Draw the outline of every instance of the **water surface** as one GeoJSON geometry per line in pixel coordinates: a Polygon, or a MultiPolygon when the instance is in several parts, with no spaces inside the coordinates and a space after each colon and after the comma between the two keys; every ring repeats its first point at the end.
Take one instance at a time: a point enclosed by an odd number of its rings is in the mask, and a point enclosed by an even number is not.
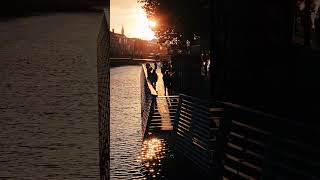
{"type": "Polygon", "coordinates": [[[66,14],[58,13],[39,16],[19,18],[4,22],[0,22],[0,179],[25,179],[29,180],[40,179],[89,179],[99,179],[99,170],[97,88],[96,61],[96,40],[102,16],[98,14],[72,13],[66,14]]]}

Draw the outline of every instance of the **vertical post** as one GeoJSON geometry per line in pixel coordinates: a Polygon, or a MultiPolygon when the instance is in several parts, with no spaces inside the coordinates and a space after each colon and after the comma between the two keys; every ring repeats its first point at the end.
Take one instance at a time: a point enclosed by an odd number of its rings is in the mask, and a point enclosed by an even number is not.
{"type": "Polygon", "coordinates": [[[110,173],[109,175],[110,168],[110,65],[109,52],[110,48],[109,41],[110,43],[109,24],[109,12],[105,10],[102,20],[100,30],[97,41],[97,66],[98,88],[98,97],[99,125],[99,155],[100,177],[101,180],[110,180],[110,173]]]}

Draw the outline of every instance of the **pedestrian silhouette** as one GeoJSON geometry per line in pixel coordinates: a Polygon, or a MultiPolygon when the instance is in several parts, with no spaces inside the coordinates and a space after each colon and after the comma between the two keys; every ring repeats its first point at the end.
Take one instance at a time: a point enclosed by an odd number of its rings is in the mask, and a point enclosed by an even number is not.
{"type": "Polygon", "coordinates": [[[158,79],[158,77],[155,69],[153,69],[150,75],[152,77],[150,78],[151,80],[152,85],[156,91],[156,83],[158,79]]]}
{"type": "Polygon", "coordinates": [[[154,65],[154,70],[157,70],[157,62],[155,62],[154,65]]]}
{"type": "Polygon", "coordinates": [[[170,80],[170,77],[169,70],[166,70],[163,75],[164,89],[165,96],[167,93],[167,88],[169,93],[170,80]]]}

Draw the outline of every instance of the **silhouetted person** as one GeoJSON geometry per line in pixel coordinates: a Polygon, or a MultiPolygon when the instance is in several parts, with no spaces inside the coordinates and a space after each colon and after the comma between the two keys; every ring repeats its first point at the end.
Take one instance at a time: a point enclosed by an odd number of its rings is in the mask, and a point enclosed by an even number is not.
{"type": "Polygon", "coordinates": [[[154,70],[157,70],[157,62],[155,62],[154,65],[154,70]]]}
{"type": "Polygon", "coordinates": [[[163,64],[161,68],[161,72],[164,76],[165,71],[168,70],[168,64],[165,62],[163,62],[163,64]]]}
{"type": "Polygon", "coordinates": [[[175,75],[175,70],[172,64],[170,64],[169,69],[169,81],[168,85],[169,95],[173,95],[174,94],[175,84],[175,78],[176,80],[175,75]]]}
{"type": "Polygon", "coordinates": [[[149,79],[151,83],[154,88],[155,90],[156,88],[156,83],[158,79],[158,78],[157,74],[155,70],[151,68],[150,75],[148,76],[148,80],[149,79]]]}
{"type": "Polygon", "coordinates": [[[166,91],[167,93],[167,89],[168,87],[168,92],[169,92],[170,81],[170,77],[169,70],[166,70],[163,74],[164,89],[165,95],[167,94],[166,91]]]}
{"type": "Polygon", "coordinates": [[[149,79],[151,74],[152,68],[150,64],[148,63],[146,63],[147,76],[149,76],[147,78],[149,79]]]}

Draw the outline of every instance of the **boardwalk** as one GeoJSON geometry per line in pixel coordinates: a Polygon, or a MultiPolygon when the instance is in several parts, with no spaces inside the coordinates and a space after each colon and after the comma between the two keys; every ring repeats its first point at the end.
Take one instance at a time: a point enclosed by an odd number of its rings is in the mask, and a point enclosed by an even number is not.
{"type": "Polygon", "coordinates": [[[163,131],[169,131],[173,130],[173,121],[177,105],[178,105],[178,97],[174,96],[164,96],[165,94],[163,78],[160,68],[157,68],[157,72],[158,78],[156,85],[156,89],[158,96],[156,99],[156,102],[154,112],[151,118],[150,129],[152,131],[158,130],[163,131]]]}
{"type": "MultiPolygon", "coordinates": [[[[172,130],[173,128],[171,124],[171,120],[170,116],[169,105],[166,97],[158,97],[157,100],[157,111],[158,111],[161,118],[161,130],[172,130]]],[[[164,96],[165,94],[164,84],[163,80],[163,76],[159,68],[157,70],[158,80],[156,84],[156,88],[158,93],[158,96],[164,96]]]]}

